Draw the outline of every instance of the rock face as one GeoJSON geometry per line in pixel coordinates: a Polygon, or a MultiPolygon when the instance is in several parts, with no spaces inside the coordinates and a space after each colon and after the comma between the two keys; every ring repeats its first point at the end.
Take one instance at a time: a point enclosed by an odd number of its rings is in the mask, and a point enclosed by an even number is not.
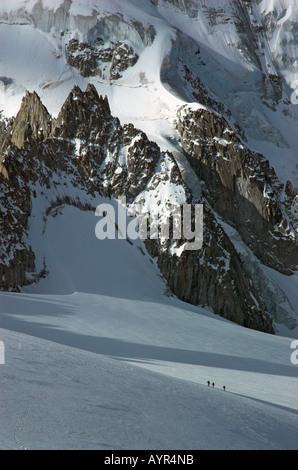
{"type": "Polygon", "coordinates": [[[77,39],[71,39],[67,47],[67,54],[69,65],[76,67],[83,76],[86,77],[98,75],[100,78],[110,80],[116,80],[121,78],[122,74],[126,69],[135,65],[138,59],[138,55],[134,51],[127,43],[119,41],[110,43],[104,43],[103,39],[98,37],[94,45],[89,42],[80,43],[77,39]]]}
{"type": "Polygon", "coordinates": [[[294,193],[289,182],[285,188],[280,183],[274,171],[262,156],[245,148],[240,140],[222,116],[216,114],[207,109],[203,108],[192,111],[186,107],[179,110],[177,127],[181,138],[181,144],[191,165],[202,182],[204,195],[214,210],[227,222],[238,230],[244,242],[263,263],[288,275],[292,273],[298,262],[298,254],[295,233],[298,224],[293,217],[292,209],[295,204],[294,193]],[[284,204],[285,190],[290,204],[284,204]]]}
{"type": "Polygon", "coordinates": [[[34,271],[35,263],[34,265],[35,256],[30,247],[27,246],[24,237],[25,232],[28,227],[27,222],[31,212],[31,202],[30,191],[23,177],[20,163],[16,160],[14,151],[12,149],[7,152],[5,160],[2,164],[5,170],[0,173],[0,185],[1,189],[0,194],[1,209],[0,224],[1,241],[0,252],[0,268],[1,290],[16,290],[19,286],[28,284],[27,274],[34,271]]]}
{"type": "Polygon", "coordinates": [[[201,250],[195,251],[184,251],[181,256],[173,256],[163,250],[156,244],[152,248],[152,240],[148,242],[147,249],[153,256],[157,256],[158,265],[168,283],[170,290],[183,300],[196,305],[209,306],[218,314],[243,326],[267,332],[273,333],[272,320],[256,300],[258,296],[254,288],[250,283],[239,257],[224,231],[217,222],[211,210],[204,206],[204,242],[201,250]]]}
{"type": "Polygon", "coordinates": [[[42,104],[38,95],[34,92],[31,94],[27,91],[20,110],[14,122],[12,128],[11,142],[19,148],[23,147],[24,143],[32,138],[37,140],[37,138],[42,140],[50,135],[51,129],[51,118],[47,110],[42,104]]]}
{"type": "Polygon", "coordinates": [[[186,241],[185,236],[178,240],[147,239],[146,244],[148,252],[157,259],[157,263],[171,291],[181,299],[189,303],[209,306],[216,313],[245,326],[272,333],[272,320],[264,310],[256,292],[245,272],[241,260],[225,232],[218,222],[212,208],[207,199],[197,200],[184,182],[173,155],[161,151],[155,143],[148,140],[147,135],[130,125],[121,126],[118,119],[111,116],[107,99],[99,96],[94,86],[90,84],[84,93],[77,86],[71,91],[56,120],[51,118],[35,94],[27,93],[13,125],[10,139],[2,156],[1,192],[3,196],[2,203],[6,210],[1,214],[1,232],[8,242],[2,250],[9,255],[1,258],[1,289],[15,289],[29,282],[36,282],[40,276],[46,275],[46,262],[41,272],[36,272],[32,250],[26,243],[28,228],[28,220],[33,202],[39,198],[44,200],[44,220],[52,209],[62,204],[72,204],[84,210],[95,210],[97,194],[113,197],[126,196],[128,205],[139,204],[154,197],[165,215],[169,204],[189,203],[193,206],[199,202],[204,203],[204,236],[202,249],[184,251],[180,249],[186,241]],[[69,194],[69,186],[79,191],[80,196],[75,198],[69,194]],[[166,194],[171,194],[168,199],[161,197],[162,189],[167,189],[166,194]],[[28,127],[21,125],[30,112],[28,127]],[[179,200],[173,200],[173,194],[179,194],[179,200]]]}

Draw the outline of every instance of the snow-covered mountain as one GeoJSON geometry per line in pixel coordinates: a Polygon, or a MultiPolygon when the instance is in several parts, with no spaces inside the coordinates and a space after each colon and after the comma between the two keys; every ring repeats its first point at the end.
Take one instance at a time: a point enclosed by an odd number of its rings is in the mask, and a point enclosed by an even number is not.
{"type": "MultiPolygon", "coordinates": [[[[225,1],[214,0],[0,0],[0,109],[4,109],[0,125],[1,262],[0,326],[8,360],[3,367],[4,392],[8,403],[5,424],[10,413],[14,419],[2,437],[1,447],[134,448],[296,448],[297,436],[295,393],[298,369],[291,362],[291,339],[297,337],[297,243],[298,221],[297,134],[297,0],[225,1]],[[203,205],[203,245],[188,251],[186,235],[178,240],[159,237],[143,240],[123,236],[119,222],[113,221],[119,240],[98,240],[95,235],[100,203],[117,211],[156,207],[166,222],[172,207],[203,205]],[[200,413],[200,421],[186,413],[182,430],[167,437],[156,424],[166,404],[166,415],[181,405],[178,389],[186,395],[183,403],[200,413]],[[10,390],[18,375],[24,386],[24,403],[15,408],[10,390]],[[98,423],[87,418],[93,405],[106,411],[98,414],[110,431],[100,431],[98,423]],[[64,411],[59,422],[47,414],[58,390],[63,392],[54,414],[64,411]],[[114,378],[101,390],[106,402],[95,405],[94,398],[110,371],[114,378]],[[129,395],[120,406],[114,385],[118,379],[129,395]],[[207,379],[226,385],[234,394],[206,388],[207,379]],[[19,348],[23,349],[29,377],[19,370],[19,348]],[[82,399],[85,404],[81,423],[71,417],[82,399]],[[114,406],[122,424],[116,432],[110,411],[114,406]],[[31,365],[31,350],[43,350],[37,366],[31,365]],[[137,398],[144,395],[150,381],[154,385],[146,400],[137,398]],[[155,393],[161,397],[160,408],[151,402],[155,393]],[[37,416],[42,413],[45,419],[37,433],[37,416]],[[75,401],[67,407],[67,386],[75,401]],[[215,406],[224,408],[223,418],[213,412],[215,406]],[[75,387],[83,373],[86,385],[75,387]],[[56,432],[59,423],[63,425],[66,433],[56,432]],[[34,375],[38,375],[38,385],[31,385],[34,375]],[[60,353],[63,360],[51,368],[60,353]],[[206,424],[213,424],[206,438],[206,424]],[[239,434],[241,421],[247,431],[239,434]],[[130,410],[127,423],[123,410],[130,410]],[[94,368],[102,371],[95,379],[94,368]],[[213,436],[215,424],[221,429],[213,436]],[[126,197],[121,207],[117,200],[126,197]]],[[[168,422],[174,429],[181,416],[176,413],[168,422]]]]}
{"type": "MultiPolygon", "coordinates": [[[[74,84],[82,85],[93,80],[100,93],[108,96],[112,113],[129,122],[137,120],[138,126],[149,132],[153,119],[172,120],[176,105],[191,101],[198,101],[231,114],[232,118],[244,131],[250,145],[270,159],[283,178],[289,178],[297,189],[296,153],[297,145],[294,131],[297,119],[297,107],[291,101],[294,83],[297,78],[297,49],[296,36],[297,2],[290,0],[252,2],[240,1],[143,1],[67,1],[53,0],[46,2],[32,0],[11,2],[3,0],[1,4],[1,70],[9,98],[4,108],[7,114],[17,114],[25,89],[38,92],[50,113],[57,113],[74,84]],[[24,56],[30,63],[30,67],[23,68],[24,56]],[[281,149],[284,156],[280,162],[281,149]]],[[[153,132],[158,133],[154,125],[153,132]]]]}

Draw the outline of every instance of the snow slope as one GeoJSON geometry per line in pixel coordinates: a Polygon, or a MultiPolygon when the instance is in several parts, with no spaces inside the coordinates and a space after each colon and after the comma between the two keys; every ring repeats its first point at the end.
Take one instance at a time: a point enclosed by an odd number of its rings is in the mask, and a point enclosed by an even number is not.
{"type": "Polygon", "coordinates": [[[97,219],[94,214],[71,207],[67,207],[48,218],[44,235],[32,237],[32,245],[39,259],[46,255],[50,274],[38,284],[27,287],[20,293],[0,293],[0,338],[5,344],[5,365],[0,365],[1,397],[5,406],[0,407],[1,449],[36,449],[55,448],[79,449],[298,449],[298,408],[297,403],[298,369],[290,360],[292,352],[290,338],[273,336],[240,327],[200,308],[189,305],[165,294],[165,286],[156,267],[140,249],[124,240],[98,240],[93,233],[97,219]],[[214,390],[206,385],[208,379],[215,382],[214,390]]]}

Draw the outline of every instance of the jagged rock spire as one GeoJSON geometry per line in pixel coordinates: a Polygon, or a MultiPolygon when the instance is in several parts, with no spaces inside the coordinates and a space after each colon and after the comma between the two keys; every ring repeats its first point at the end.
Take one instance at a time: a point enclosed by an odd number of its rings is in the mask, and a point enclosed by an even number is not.
{"type": "Polygon", "coordinates": [[[103,116],[106,120],[110,115],[110,109],[107,97],[99,96],[95,87],[93,84],[88,84],[85,93],[78,86],[74,86],[63,105],[59,114],[56,120],[54,120],[52,132],[54,136],[58,135],[65,138],[73,138],[77,133],[79,127],[81,133],[88,133],[92,127],[96,127],[96,126],[103,116]],[[87,127],[84,132],[84,126],[87,127]],[[93,113],[95,109],[97,113],[93,113]]]}
{"type": "Polygon", "coordinates": [[[77,132],[78,127],[83,124],[90,128],[96,125],[94,118],[94,110],[96,109],[97,120],[110,116],[110,109],[107,97],[99,96],[95,87],[93,84],[88,84],[85,93],[77,86],[72,89],[62,107],[57,119],[53,119],[35,91],[31,93],[27,91],[22,101],[20,109],[13,123],[10,141],[21,149],[25,142],[35,139],[42,140],[52,136],[58,136],[73,138],[77,132]]]}
{"type": "Polygon", "coordinates": [[[14,121],[12,128],[11,140],[18,148],[22,148],[25,142],[33,138],[36,139],[42,139],[46,138],[50,135],[52,119],[46,108],[42,103],[39,97],[35,91],[32,93],[26,90],[26,94],[22,101],[21,107],[14,121]]]}

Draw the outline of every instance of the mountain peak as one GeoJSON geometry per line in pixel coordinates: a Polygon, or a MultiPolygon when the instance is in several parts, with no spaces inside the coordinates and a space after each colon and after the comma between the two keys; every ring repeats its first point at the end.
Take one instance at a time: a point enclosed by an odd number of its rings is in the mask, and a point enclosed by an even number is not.
{"type": "Polygon", "coordinates": [[[69,94],[62,107],[56,119],[53,124],[53,134],[68,138],[73,138],[75,135],[79,126],[86,125],[90,126],[95,124],[94,120],[100,120],[103,115],[106,119],[111,116],[110,109],[107,96],[103,97],[98,95],[97,91],[94,85],[89,83],[84,93],[79,86],[75,85],[69,94]],[[94,112],[96,109],[96,117],[94,112]]]}
{"type": "Polygon", "coordinates": [[[22,101],[20,109],[14,121],[12,128],[11,140],[18,148],[22,148],[25,142],[33,138],[43,139],[48,137],[51,132],[51,127],[52,119],[46,108],[41,101],[38,95],[35,91],[31,93],[27,90],[25,95],[22,101]]]}

